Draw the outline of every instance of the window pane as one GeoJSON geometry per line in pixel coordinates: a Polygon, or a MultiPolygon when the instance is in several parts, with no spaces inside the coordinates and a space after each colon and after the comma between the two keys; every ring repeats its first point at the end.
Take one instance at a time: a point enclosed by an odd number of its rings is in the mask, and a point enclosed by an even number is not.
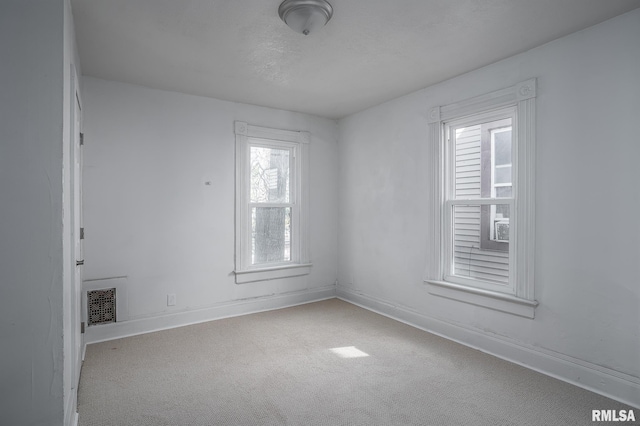
{"type": "Polygon", "coordinates": [[[454,173],[454,198],[493,198],[495,185],[511,184],[512,180],[511,151],[512,141],[512,134],[511,119],[502,119],[465,127],[458,127],[453,129],[453,148],[455,168],[454,173]]]}
{"type": "Polygon", "coordinates": [[[492,183],[493,187],[500,184],[510,184],[512,180],[511,151],[512,137],[512,128],[510,126],[491,130],[491,155],[493,168],[492,183]]]}
{"type": "Polygon", "coordinates": [[[493,133],[495,156],[494,154],[495,161],[495,165],[504,165],[511,164],[511,127],[502,129],[496,130],[491,133],[493,133]]]}
{"type": "Polygon", "coordinates": [[[495,188],[495,197],[502,198],[507,198],[512,197],[512,186],[510,185],[508,186],[500,186],[495,188]]]}
{"type": "Polygon", "coordinates": [[[457,205],[453,207],[452,219],[453,227],[453,274],[458,276],[507,284],[509,276],[509,204],[493,204],[488,206],[474,205],[457,205]],[[488,229],[492,241],[496,247],[489,250],[482,241],[483,237],[482,232],[483,228],[488,229]],[[481,213],[486,206],[490,214],[481,213]]]}
{"type": "Polygon", "coordinates": [[[479,198],[481,195],[481,125],[474,126],[455,128],[455,145],[454,149],[455,157],[455,198],[479,198]]]}
{"type": "Polygon", "coordinates": [[[252,264],[258,264],[272,262],[280,262],[291,261],[291,207],[252,207],[252,264]]]}
{"type": "Polygon", "coordinates": [[[507,166],[496,166],[494,174],[494,185],[499,184],[511,183],[512,180],[511,177],[512,168],[510,164],[507,166]]]}
{"type": "Polygon", "coordinates": [[[250,151],[251,180],[250,185],[250,201],[254,203],[266,202],[277,203],[289,203],[289,187],[290,151],[287,150],[255,146],[251,146],[250,151]]]}

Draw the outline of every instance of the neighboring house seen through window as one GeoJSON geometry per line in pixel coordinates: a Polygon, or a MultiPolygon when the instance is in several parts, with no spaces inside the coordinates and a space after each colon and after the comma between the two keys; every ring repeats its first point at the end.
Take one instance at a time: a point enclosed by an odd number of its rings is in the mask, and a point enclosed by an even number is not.
{"type": "MultiPolygon", "coordinates": [[[[509,118],[485,123],[480,126],[481,138],[481,197],[486,198],[512,198],[512,149],[513,131],[512,120],[509,118]]],[[[503,205],[494,207],[488,206],[481,206],[481,248],[508,252],[509,228],[509,208],[503,205]]]]}

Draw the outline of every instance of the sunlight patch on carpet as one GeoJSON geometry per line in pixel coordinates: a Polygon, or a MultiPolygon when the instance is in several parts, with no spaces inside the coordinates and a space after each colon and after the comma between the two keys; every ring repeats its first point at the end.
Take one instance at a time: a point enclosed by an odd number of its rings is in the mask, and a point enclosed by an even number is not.
{"type": "Polygon", "coordinates": [[[354,346],[350,346],[348,347],[333,348],[329,350],[341,358],[351,358],[368,357],[368,354],[358,349],[354,346]]]}

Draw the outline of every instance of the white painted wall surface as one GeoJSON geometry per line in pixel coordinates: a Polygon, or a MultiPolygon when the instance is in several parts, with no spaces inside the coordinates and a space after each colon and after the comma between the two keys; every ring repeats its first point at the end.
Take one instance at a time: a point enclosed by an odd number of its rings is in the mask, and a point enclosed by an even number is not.
{"type": "MultiPolygon", "coordinates": [[[[620,377],[629,389],[614,397],[640,405],[640,199],[640,168],[636,167],[640,152],[637,123],[640,113],[640,9],[508,59],[340,120],[339,271],[339,291],[396,311],[418,313],[432,323],[454,325],[481,335],[487,343],[494,338],[567,363],[562,374],[578,383],[581,379],[570,371],[573,365],[604,371],[609,378],[620,377]],[[434,106],[445,105],[509,86],[535,76],[538,80],[537,126],[536,263],[536,298],[540,304],[532,320],[430,295],[422,281],[426,257],[427,214],[426,193],[429,184],[427,169],[427,112],[434,106]]],[[[603,393],[612,393],[604,382],[591,387],[603,393]]],[[[516,362],[530,363],[522,357],[516,362]]]]}
{"type": "MultiPolygon", "coordinates": [[[[134,323],[149,317],[159,319],[113,333],[135,333],[163,326],[163,321],[175,314],[203,310],[233,302],[243,303],[260,298],[324,289],[332,293],[337,274],[337,122],[302,114],[163,91],[86,77],[83,82],[85,146],[84,192],[85,220],[85,280],[120,277],[118,292],[118,321],[134,323]],[[310,163],[310,228],[312,272],[308,276],[236,285],[234,273],[235,119],[266,127],[311,132],[310,163]],[[167,294],[176,294],[176,306],[167,306],[167,294]]],[[[112,325],[102,325],[87,329],[88,342],[98,332],[105,333],[112,325]]],[[[85,285],[95,287],[101,282],[91,281],[85,285]]],[[[243,312],[256,308],[247,307],[243,312]]]]}
{"type": "Polygon", "coordinates": [[[8,0],[0,3],[0,208],[0,423],[8,425],[62,425],[64,420],[63,365],[63,141],[64,35],[64,0],[37,0],[26,2],[19,0],[8,0]]]}

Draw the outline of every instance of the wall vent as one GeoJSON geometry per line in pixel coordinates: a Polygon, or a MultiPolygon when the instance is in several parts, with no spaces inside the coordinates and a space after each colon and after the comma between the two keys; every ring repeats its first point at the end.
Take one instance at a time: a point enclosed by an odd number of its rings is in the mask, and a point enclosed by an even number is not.
{"type": "Polygon", "coordinates": [[[114,323],[116,322],[116,288],[110,288],[112,289],[92,290],[87,292],[88,320],[88,326],[103,324],[114,323]]]}

